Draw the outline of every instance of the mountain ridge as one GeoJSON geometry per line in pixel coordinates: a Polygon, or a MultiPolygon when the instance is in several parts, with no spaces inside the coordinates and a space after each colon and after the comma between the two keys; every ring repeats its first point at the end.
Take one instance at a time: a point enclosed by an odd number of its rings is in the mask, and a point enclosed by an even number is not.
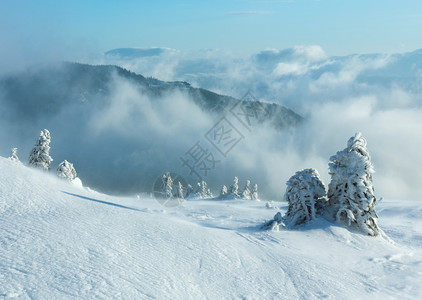
{"type": "MultiPolygon", "coordinates": [[[[81,100],[84,101],[89,97],[94,100],[109,91],[109,85],[114,73],[123,78],[128,80],[143,89],[143,93],[152,96],[162,95],[163,92],[170,92],[174,90],[187,91],[194,101],[202,110],[221,114],[227,108],[233,106],[240,100],[230,96],[221,95],[205,89],[192,87],[187,81],[164,81],[151,77],[146,77],[115,65],[93,65],[65,62],[60,65],[64,68],[47,68],[43,70],[33,70],[28,73],[0,78],[0,88],[3,92],[3,99],[12,104],[16,104],[18,109],[26,110],[21,104],[28,105],[27,93],[31,93],[32,97],[36,97],[37,101],[47,106],[54,111],[57,104],[58,98],[68,99],[69,95],[64,94],[71,92],[71,97],[77,97],[79,88],[81,100]],[[66,86],[66,91],[60,91],[50,85],[66,86]],[[55,78],[51,83],[50,78],[55,78]],[[49,72],[54,73],[49,76],[49,72]]],[[[271,125],[278,129],[297,125],[304,119],[299,115],[285,107],[275,103],[269,103],[255,100],[267,110],[266,118],[270,120],[271,125]]],[[[258,121],[263,124],[269,120],[263,118],[258,121]]],[[[35,112],[31,107],[30,112],[35,112]]]]}

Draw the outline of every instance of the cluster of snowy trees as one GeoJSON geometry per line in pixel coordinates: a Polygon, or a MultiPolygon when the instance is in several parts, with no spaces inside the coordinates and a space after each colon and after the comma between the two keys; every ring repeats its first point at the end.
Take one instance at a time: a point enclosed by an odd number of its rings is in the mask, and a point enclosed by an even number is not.
{"type": "Polygon", "coordinates": [[[176,185],[174,182],[174,178],[171,177],[171,173],[169,172],[162,175],[162,190],[160,194],[165,198],[169,199],[174,198],[184,199],[189,198],[212,198],[213,196],[205,181],[198,182],[195,190],[189,183],[185,188],[179,180],[176,185]]]}
{"type": "Polygon", "coordinates": [[[257,200],[258,200],[258,186],[256,183],[252,188],[250,180],[246,180],[245,186],[244,186],[243,190],[239,190],[239,182],[238,177],[234,177],[233,183],[230,186],[228,190],[226,186],[227,185],[223,185],[221,189],[219,198],[222,199],[232,198],[236,199],[257,200]]]}
{"type": "MultiPolygon", "coordinates": [[[[51,138],[50,133],[47,129],[41,130],[41,132],[39,137],[30,153],[28,165],[32,167],[40,169],[46,171],[50,171],[50,165],[53,160],[50,154],[50,146],[51,138]]],[[[66,160],[65,160],[59,164],[56,170],[57,176],[61,178],[66,179],[70,181],[74,181],[77,177],[76,171],[72,163],[70,163],[66,160]]],[[[18,148],[12,148],[11,155],[9,159],[15,162],[20,162],[17,154],[18,148]]]]}
{"type": "Polygon", "coordinates": [[[278,212],[270,222],[265,223],[263,228],[277,230],[280,226],[291,227],[309,222],[319,216],[323,217],[329,220],[334,220],[346,226],[352,226],[371,236],[376,236],[380,234],[380,230],[377,224],[377,215],[375,209],[377,202],[375,195],[372,177],[374,170],[367,147],[367,143],[359,132],[348,140],[347,147],[329,158],[329,172],[331,179],[328,188],[328,193],[316,169],[307,169],[299,171],[288,180],[284,198],[288,203],[288,212],[283,216],[278,212]]]}
{"type": "MultiPolygon", "coordinates": [[[[174,180],[171,177],[170,173],[168,172],[162,176],[162,189],[161,194],[168,198],[193,199],[193,198],[200,199],[209,199],[214,197],[210,189],[205,181],[199,181],[194,189],[189,183],[185,188],[180,181],[178,181],[175,188],[174,180]]],[[[224,184],[221,190],[220,194],[218,198],[221,199],[237,199],[258,200],[258,185],[256,184],[251,188],[250,180],[247,180],[244,188],[240,191],[238,184],[238,179],[239,178],[235,177],[232,184],[228,190],[224,184]]]]}

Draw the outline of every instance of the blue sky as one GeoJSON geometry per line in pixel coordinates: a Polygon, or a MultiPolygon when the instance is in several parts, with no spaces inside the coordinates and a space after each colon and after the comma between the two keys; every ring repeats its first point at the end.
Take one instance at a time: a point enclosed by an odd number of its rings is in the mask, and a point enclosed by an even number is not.
{"type": "Polygon", "coordinates": [[[330,55],[343,55],[352,53],[397,52],[411,51],[422,47],[422,1],[366,0],[348,1],[322,0],[318,1],[308,0],[265,0],[168,1],[113,1],[109,0],[95,1],[65,0],[44,1],[0,0],[0,42],[3,48],[0,52],[0,56],[6,56],[10,53],[27,55],[29,49],[36,55],[53,55],[58,52],[76,56],[88,52],[101,52],[120,47],[170,47],[185,51],[215,48],[232,51],[236,53],[251,53],[267,48],[281,49],[299,45],[319,45],[330,55]]]}

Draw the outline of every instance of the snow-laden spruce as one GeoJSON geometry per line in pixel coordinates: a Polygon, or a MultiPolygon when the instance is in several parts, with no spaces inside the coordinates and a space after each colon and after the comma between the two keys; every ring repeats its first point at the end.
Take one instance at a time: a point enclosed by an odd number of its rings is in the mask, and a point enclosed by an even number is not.
{"type": "Polygon", "coordinates": [[[162,192],[164,197],[167,198],[173,198],[173,180],[171,177],[170,172],[166,172],[168,173],[163,174],[162,178],[162,182],[163,190],[162,192]]]}
{"type": "Polygon", "coordinates": [[[258,184],[254,184],[254,185],[251,192],[251,199],[254,200],[259,200],[258,197],[259,197],[258,194],[258,184]]]}
{"type": "Polygon", "coordinates": [[[223,185],[221,189],[219,198],[223,199],[224,198],[226,197],[228,193],[226,185],[223,185]]]}
{"type": "Polygon", "coordinates": [[[229,191],[230,196],[238,198],[239,196],[238,178],[239,177],[234,177],[233,184],[230,186],[229,191]]]}
{"type": "Polygon", "coordinates": [[[36,143],[29,156],[29,165],[38,168],[45,170],[49,170],[50,165],[53,160],[49,153],[50,149],[49,145],[51,141],[50,132],[45,128],[41,133],[36,143]]]}
{"type": "Polygon", "coordinates": [[[284,218],[288,224],[293,226],[302,224],[315,219],[316,218],[317,210],[323,207],[326,202],[326,191],[324,183],[323,183],[317,170],[310,168],[296,172],[286,183],[287,187],[283,200],[287,201],[289,205],[288,210],[284,218]]]}
{"type": "Polygon", "coordinates": [[[179,180],[176,193],[176,197],[182,199],[184,199],[184,189],[182,184],[179,180]]]}
{"type": "Polygon", "coordinates": [[[374,170],[366,145],[368,144],[359,132],[355,136],[350,138],[345,149],[338,152],[330,158],[329,168],[331,177],[328,192],[329,203],[335,217],[338,222],[349,226],[355,225],[362,231],[372,236],[376,236],[380,233],[377,223],[377,215],[375,209],[377,202],[374,192],[373,181],[372,177],[374,170]]]}
{"type": "Polygon", "coordinates": [[[252,196],[251,195],[250,180],[247,180],[244,188],[242,194],[242,198],[245,199],[250,200],[252,196]]]}
{"type": "Polygon", "coordinates": [[[188,184],[186,190],[185,198],[188,199],[186,198],[191,198],[195,195],[194,190],[191,184],[188,184]]]}
{"type": "Polygon", "coordinates": [[[282,217],[280,211],[275,215],[273,219],[263,225],[263,229],[279,230],[279,226],[292,226],[301,225],[315,219],[318,212],[323,209],[326,204],[326,190],[317,170],[311,168],[296,172],[286,183],[287,187],[284,196],[284,200],[288,202],[289,207],[287,213],[282,217]]]}
{"type": "Polygon", "coordinates": [[[75,169],[72,163],[71,163],[66,160],[65,160],[61,163],[60,163],[56,170],[58,176],[64,179],[68,179],[66,180],[73,181],[77,176],[77,174],[75,169]]]}
{"type": "Polygon", "coordinates": [[[11,157],[10,155],[9,159],[15,162],[18,162],[19,164],[20,161],[17,154],[18,149],[16,148],[12,148],[11,151],[11,157]]]}

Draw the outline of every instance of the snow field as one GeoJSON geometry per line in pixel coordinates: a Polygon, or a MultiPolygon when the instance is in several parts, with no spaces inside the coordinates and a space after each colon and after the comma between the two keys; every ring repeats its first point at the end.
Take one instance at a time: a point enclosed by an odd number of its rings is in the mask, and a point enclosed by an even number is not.
{"type": "MultiPolygon", "coordinates": [[[[272,218],[278,210],[265,208],[266,201],[245,201],[241,200],[215,201],[206,199],[186,201],[176,208],[163,207],[153,199],[138,199],[134,197],[114,197],[71,185],[55,176],[31,169],[0,157],[0,298],[11,299],[190,299],[317,299],[321,298],[342,299],[416,299],[422,297],[422,203],[416,202],[384,200],[378,205],[379,225],[387,237],[369,237],[320,219],[296,230],[273,232],[259,230],[260,225],[272,218]]],[[[280,203],[282,214],[288,209],[285,203],[280,203]]]]}

